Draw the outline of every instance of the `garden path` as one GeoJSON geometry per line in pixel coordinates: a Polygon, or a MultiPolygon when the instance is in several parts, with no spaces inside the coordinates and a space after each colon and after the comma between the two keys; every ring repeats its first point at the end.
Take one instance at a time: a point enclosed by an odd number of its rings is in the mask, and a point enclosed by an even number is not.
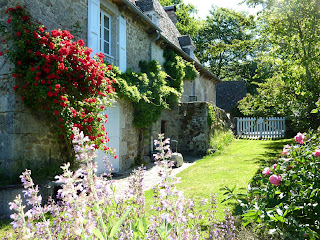
{"type": "MultiPolygon", "coordinates": [[[[123,197],[129,189],[129,179],[130,175],[135,168],[130,169],[123,172],[118,176],[117,175],[113,177],[115,188],[115,193],[116,197],[123,197]]],[[[160,167],[159,167],[153,163],[149,163],[146,167],[146,170],[144,178],[144,191],[145,191],[160,183],[160,178],[158,174],[160,167]]],[[[184,162],[182,166],[178,168],[173,168],[172,171],[172,175],[175,175],[187,168],[191,166],[196,162],[194,161],[201,159],[201,157],[198,157],[184,156],[184,162]]]]}

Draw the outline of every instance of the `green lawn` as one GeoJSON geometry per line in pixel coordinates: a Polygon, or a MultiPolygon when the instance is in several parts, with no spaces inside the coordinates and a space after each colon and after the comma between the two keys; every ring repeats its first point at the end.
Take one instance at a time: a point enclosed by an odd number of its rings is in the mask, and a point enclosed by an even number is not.
{"type": "Polygon", "coordinates": [[[178,186],[179,190],[183,190],[186,197],[190,197],[196,199],[209,198],[212,193],[217,194],[218,205],[217,214],[218,219],[223,217],[223,209],[228,208],[233,209],[233,205],[229,202],[221,204],[221,201],[226,197],[222,195],[225,191],[218,190],[226,186],[232,189],[236,184],[237,193],[241,192],[245,193],[245,190],[239,190],[239,188],[246,188],[250,180],[260,168],[262,166],[270,164],[280,155],[284,144],[285,145],[292,140],[287,139],[262,141],[264,140],[249,140],[235,139],[231,144],[227,146],[220,152],[211,156],[207,156],[195,163],[194,165],[178,174],[178,177],[181,177],[181,184],[178,186]]]}
{"type": "MultiPolygon", "coordinates": [[[[281,153],[284,145],[293,141],[291,139],[271,140],[251,140],[235,139],[231,144],[225,147],[222,151],[218,152],[211,156],[207,156],[200,160],[190,167],[178,174],[178,177],[181,177],[181,184],[178,185],[178,189],[184,191],[185,196],[199,201],[202,198],[208,198],[209,200],[211,194],[217,194],[217,199],[218,205],[216,218],[223,219],[223,211],[225,208],[234,209],[234,205],[230,202],[220,203],[226,197],[222,195],[225,191],[218,190],[226,186],[230,188],[236,185],[236,193],[240,192],[244,193],[247,186],[250,180],[260,168],[262,166],[272,164],[281,153]],[[245,188],[241,190],[240,188],[245,188]]],[[[152,191],[150,190],[145,193],[146,199],[146,207],[153,203],[152,195],[152,191]]]]}

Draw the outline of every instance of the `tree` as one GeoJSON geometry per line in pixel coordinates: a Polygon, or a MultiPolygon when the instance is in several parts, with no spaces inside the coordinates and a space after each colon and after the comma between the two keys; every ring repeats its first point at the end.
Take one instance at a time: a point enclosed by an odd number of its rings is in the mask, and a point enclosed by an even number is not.
{"type": "Polygon", "coordinates": [[[177,17],[177,28],[182,35],[189,35],[192,37],[196,36],[198,32],[199,27],[201,23],[202,22],[191,15],[197,12],[197,11],[194,5],[190,4],[187,4],[183,3],[183,0],[160,0],[161,5],[164,6],[177,5],[177,9],[176,13],[177,17]]]}
{"type": "Polygon", "coordinates": [[[195,42],[197,47],[196,54],[200,61],[204,63],[208,68],[212,72],[218,77],[223,80],[243,80],[247,82],[252,82],[256,73],[257,65],[253,60],[256,54],[257,46],[257,42],[255,38],[255,22],[253,16],[248,16],[242,12],[236,12],[232,9],[212,7],[212,8],[204,23],[195,39],[195,42]]]}
{"type": "MultiPolygon", "coordinates": [[[[316,116],[310,113],[319,97],[320,87],[320,80],[319,76],[320,70],[319,64],[320,60],[319,48],[320,36],[320,0],[289,0],[277,1],[249,0],[248,4],[262,4],[264,8],[259,21],[260,27],[260,35],[267,48],[259,58],[260,65],[270,63],[273,70],[272,76],[268,80],[269,83],[262,87],[259,91],[268,88],[271,92],[274,80],[282,81],[286,90],[273,95],[277,100],[272,107],[274,115],[279,111],[290,120],[294,130],[301,131],[317,127],[316,116]],[[287,99],[287,103],[282,103],[283,99],[287,99]]],[[[243,102],[241,108],[246,104],[246,109],[250,108],[254,109],[259,101],[265,98],[261,94],[251,98],[247,98],[247,104],[243,102]]],[[[260,113],[270,112],[270,108],[264,107],[260,107],[260,113]]],[[[257,113],[251,113],[252,116],[257,113]]]]}

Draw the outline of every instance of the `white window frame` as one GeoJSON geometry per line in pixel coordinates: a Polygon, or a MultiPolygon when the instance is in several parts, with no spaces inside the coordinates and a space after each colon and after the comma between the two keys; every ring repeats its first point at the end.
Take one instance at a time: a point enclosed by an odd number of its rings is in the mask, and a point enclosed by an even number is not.
{"type": "Polygon", "coordinates": [[[111,46],[112,42],[111,35],[112,35],[111,30],[111,23],[112,19],[111,16],[101,9],[100,12],[100,46],[100,50],[104,55],[111,56],[111,46]],[[109,27],[108,25],[109,33],[109,46],[108,53],[105,51],[104,46],[105,39],[104,32],[105,25],[104,24],[104,16],[108,17],[109,19],[109,27]]]}
{"type": "Polygon", "coordinates": [[[195,96],[195,81],[194,80],[190,80],[190,96],[195,96]]]}

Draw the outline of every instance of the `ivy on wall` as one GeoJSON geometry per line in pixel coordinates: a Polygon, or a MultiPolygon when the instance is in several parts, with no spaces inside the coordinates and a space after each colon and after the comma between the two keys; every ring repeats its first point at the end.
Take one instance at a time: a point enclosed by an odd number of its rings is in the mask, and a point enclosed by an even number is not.
{"type": "Polygon", "coordinates": [[[134,109],[134,118],[133,122],[136,127],[141,128],[145,128],[149,127],[158,120],[163,109],[169,109],[173,104],[178,103],[183,89],[183,80],[192,80],[196,78],[198,73],[195,68],[193,63],[188,62],[171,50],[165,50],[164,53],[166,60],[164,64],[164,72],[156,60],[148,62],[142,60],[139,65],[141,72],[137,73],[130,69],[123,73],[115,68],[114,69],[116,75],[115,79],[117,79],[114,85],[115,90],[119,97],[128,100],[133,103],[134,109]]]}
{"type": "Polygon", "coordinates": [[[207,104],[208,112],[208,124],[211,129],[212,129],[217,122],[215,107],[211,104],[207,104]]]}

